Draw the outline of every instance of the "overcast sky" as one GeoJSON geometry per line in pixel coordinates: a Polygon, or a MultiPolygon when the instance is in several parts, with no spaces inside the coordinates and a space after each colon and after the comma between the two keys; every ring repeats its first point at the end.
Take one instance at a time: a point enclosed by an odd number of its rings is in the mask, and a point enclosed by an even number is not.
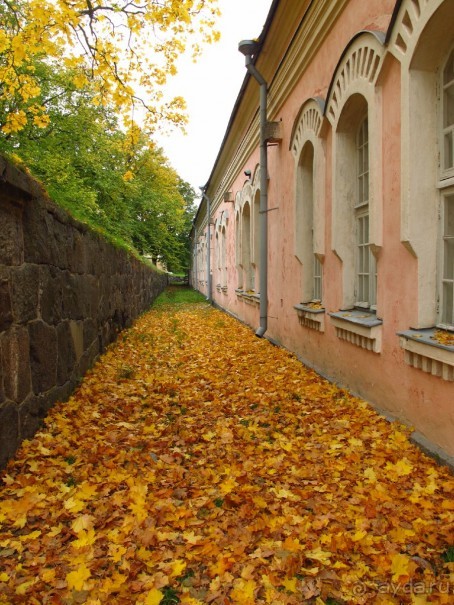
{"type": "MultiPolygon", "coordinates": [[[[166,136],[157,136],[156,139],[180,177],[187,181],[196,189],[207,182],[219,150],[235,102],[246,73],[244,56],[238,52],[238,43],[243,39],[257,38],[260,34],[271,4],[271,0],[218,0],[222,13],[218,27],[221,32],[221,40],[217,43],[206,47],[202,56],[195,65],[190,58],[181,60],[179,74],[170,81],[168,88],[171,94],[183,96],[187,102],[189,118],[186,136],[176,132],[166,136]]],[[[259,92],[257,88],[257,103],[259,103],[259,92]]]]}

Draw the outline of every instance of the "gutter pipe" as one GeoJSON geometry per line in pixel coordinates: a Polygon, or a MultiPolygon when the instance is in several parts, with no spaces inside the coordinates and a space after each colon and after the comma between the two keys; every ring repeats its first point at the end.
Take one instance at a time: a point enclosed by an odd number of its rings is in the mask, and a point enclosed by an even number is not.
{"type": "Polygon", "coordinates": [[[260,324],[255,333],[257,337],[263,337],[268,328],[268,280],[267,276],[268,272],[268,198],[267,194],[268,176],[267,135],[267,82],[252,62],[252,55],[256,54],[258,49],[258,42],[251,40],[244,40],[239,43],[238,50],[245,55],[245,64],[248,71],[260,85],[260,198],[259,213],[260,219],[259,223],[260,229],[260,266],[259,270],[260,292],[260,324]]]}
{"type": "Polygon", "coordinates": [[[211,236],[210,221],[211,207],[210,198],[206,195],[204,187],[200,187],[202,198],[206,200],[207,208],[207,296],[206,298],[208,302],[212,303],[212,296],[211,261],[210,256],[211,236]]]}

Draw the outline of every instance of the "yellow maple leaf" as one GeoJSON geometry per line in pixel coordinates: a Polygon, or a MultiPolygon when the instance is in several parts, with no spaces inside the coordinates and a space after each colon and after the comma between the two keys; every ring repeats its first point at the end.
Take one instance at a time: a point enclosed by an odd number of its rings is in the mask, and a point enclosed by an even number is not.
{"type": "Polygon", "coordinates": [[[225,495],[233,491],[233,490],[237,484],[236,480],[232,478],[228,478],[223,481],[219,484],[219,488],[223,496],[224,495],[225,495]]]}
{"type": "Polygon", "coordinates": [[[234,581],[234,587],[230,594],[231,599],[232,598],[233,602],[242,605],[254,605],[255,601],[254,596],[254,592],[256,588],[256,584],[254,580],[244,580],[240,578],[234,581]]]}
{"type": "Polygon", "coordinates": [[[192,531],[186,531],[188,532],[183,532],[183,536],[184,540],[188,542],[190,544],[194,545],[198,543],[202,540],[203,540],[203,536],[199,535],[197,535],[192,531]]]}
{"type": "Polygon", "coordinates": [[[70,572],[66,575],[66,579],[69,589],[74,589],[78,591],[82,590],[86,580],[91,577],[91,573],[89,569],[82,563],[77,570],[70,572]]]}
{"type": "Polygon", "coordinates": [[[9,577],[7,573],[3,572],[4,573],[0,573],[0,582],[7,582],[9,579],[9,577]]]}
{"type": "Polygon", "coordinates": [[[394,581],[398,581],[402,577],[407,578],[410,574],[410,568],[413,561],[407,555],[401,554],[397,554],[392,557],[391,570],[393,574],[392,578],[394,581]]]}
{"type": "Polygon", "coordinates": [[[369,467],[365,469],[363,474],[365,478],[372,482],[376,482],[377,478],[376,479],[376,474],[373,468],[369,467]]]}
{"type": "Polygon", "coordinates": [[[285,579],[282,583],[286,590],[292,593],[297,593],[297,589],[298,579],[295,577],[291,579],[289,578],[285,579]]]}
{"type": "Polygon", "coordinates": [[[353,536],[352,535],[352,540],[355,542],[361,541],[367,534],[367,532],[363,530],[357,530],[353,536]]]}
{"type": "Polygon", "coordinates": [[[267,508],[268,504],[265,499],[261,496],[257,495],[258,496],[253,496],[253,498],[252,499],[255,505],[260,508],[263,509],[267,508]]]}
{"type": "Polygon", "coordinates": [[[317,548],[309,552],[305,552],[305,557],[308,559],[315,560],[319,561],[325,564],[329,564],[331,563],[330,558],[332,555],[332,553],[327,551],[323,551],[320,547],[317,547],[317,548]]]}
{"type": "Polygon", "coordinates": [[[72,542],[71,546],[75,548],[82,548],[86,546],[92,545],[96,540],[95,529],[84,530],[84,529],[77,533],[77,539],[72,542]]]}
{"type": "Polygon", "coordinates": [[[40,574],[41,579],[45,582],[47,583],[51,583],[55,578],[56,574],[56,570],[54,569],[44,569],[40,574]]]}
{"type": "Polygon", "coordinates": [[[69,497],[64,503],[64,508],[71,512],[75,513],[79,512],[85,508],[85,504],[83,500],[80,500],[73,497],[69,497]]]}
{"type": "Polygon", "coordinates": [[[129,170],[124,173],[122,179],[126,182],[132,181],[134,179],[134,175],[132,171],[129,170]]]}
{"type": "Polygon", "coordinates": [[[405,458],[400,460],[395,464],[389,463],[386,465],[386,469],[394,472],[400,477],[409,475],[413,471],[413,467],[411,463],[405,458]]]}
{"type": "Polygon", "coordinates": [[[74,532],[77,534],[83,530],[87,530],[93,528],[93,516],[86,514],[78,517],[73,521],[71,526],[74,532]]]}
{"type": "Polygon", "coordinates": [[[171,565],[171,569],[170,576],[172,577],[176,577],[180,576],[182,571],[186,568],[187,564],[186,562],[180,559],[176,559],[178,560],[173,561],[171,565]]]}
{"type": "Polygon", "coordinates": [[[159,590],[155,588],[152,588],[148,593],[145,599],[144,604],[147,605],[159,605],[164,596],[164,594],[159,590]]]}
{"type": "Polygon", "coordinates": [[[40,128],[45,128],[49,125],[50,121],[50,117],[48,115],[44,114],[39,114],[41,115],[34,116],[33,121],[36,126],[40,128]]]}

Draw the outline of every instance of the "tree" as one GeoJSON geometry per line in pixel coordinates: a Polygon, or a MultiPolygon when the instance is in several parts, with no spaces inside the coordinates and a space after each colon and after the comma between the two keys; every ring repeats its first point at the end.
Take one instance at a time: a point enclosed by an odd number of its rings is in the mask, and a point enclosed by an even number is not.
{"type": "Polygon", "coordinates": [[[17,157],[27,165],[35,176],[43,182],[51,197],[73,215],[114,239],[135,247],[141,253],[163,261],[171,271],[181,271],[187,267],[188,231],[188,213],[195,195],[190,185],[180,179],[160,149],[135,125],[127,131],[120,127],[117,117],[109,108],[92,103],[97,91],[87,84],[83,89],[75,88],[72,71],[35,60],[34,69],[40,83],[39,104],[45,104],[51,122],[43,128],[30,121],[19,131],[0,139],[0,152],[17,157]]]}
{"type": "Polygon", "coordinates": [[[129,127],[141,114],[150,132],[164,120],[181,126],[184,122],[184,101],[179,96],[170,101],[164,98],[163,89],[169,75],[176,73],[176,63],[179,56],[188,46],[196,56],[200,51],[200,45],[194,41],[198,34],[202,43],[208,43],[220,37],[213,27],[218,11],[214,0],[0,0],[0,130],[6,135],[19,131],[31,123],[39,127],[46,127],[51,117],[40,96],[41,84],[35,69],[36,60],[45,58],[48,64],[57,64],[70,70],[72,85],[83,90],[90,82],[93,92],[92,103],[99,106],[113,106],[129,127]]]}

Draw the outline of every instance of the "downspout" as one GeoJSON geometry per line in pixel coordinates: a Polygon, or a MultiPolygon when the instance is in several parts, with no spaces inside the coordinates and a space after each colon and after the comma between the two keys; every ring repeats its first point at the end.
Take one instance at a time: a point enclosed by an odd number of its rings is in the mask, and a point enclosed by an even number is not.
{"type": "Polygon", "coordinates": [[[210,251],[211,241],[210,222],[211,206],[209,197],[206,195],[204,187],[200,187],[202,198],[206,200],[207,208],[207,298],[206,296],[208,302],[212,303],[211,266],[210,251]]]}
{"type": "Polygon", "coordinates": [[[267,330],[268,308],[268,284],[267,280],[268,266],[268,227],[267,223],[268,211],[267,187],[268,173],[267,142],[267,82],[256,68],[252,61],[252,55],[256,54],[258,47],[257,41],[249,40],[244,40],[239,43],[238,50],[245,55],[245,64],[248,71],[255,79],[260,86],[260,196],[259,213],[260,219],[259,223],[260,227],[260,267],[259,271],[260,291],[260,324],[255,334],[259,337],[263,337],[267,330]]]}

